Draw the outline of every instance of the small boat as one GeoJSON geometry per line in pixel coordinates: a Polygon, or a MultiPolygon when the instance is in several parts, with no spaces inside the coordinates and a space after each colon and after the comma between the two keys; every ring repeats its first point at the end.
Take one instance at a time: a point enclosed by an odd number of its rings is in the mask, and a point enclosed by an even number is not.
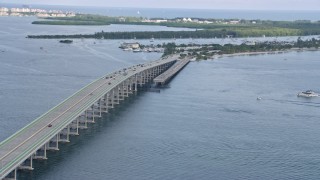
{"type": "Polygon", "coordinates": [[[306,90],[308,91],[298,93],[297,96],[300,97],[318,97],[319,95],[320,94],[313,92],[315,91],[310,90],[306,90]]]}
{"type": "Polygon", "coordinates": [[[132,51],[134,49],[130,48],[127,48],[123,49],[123,51],[132,51]]]}
{"type": "Polygon", "coordinates": [[[65,40],[61,40],[58,42],[63,43],[70,44],[74,41],[72,40],[67,40],[69,39],[65,40]]]}
{"type": "Polygon", "coordinates": [[[142,50],[140,49],[134,49],[133,52],[142,52],[142,50]]]}

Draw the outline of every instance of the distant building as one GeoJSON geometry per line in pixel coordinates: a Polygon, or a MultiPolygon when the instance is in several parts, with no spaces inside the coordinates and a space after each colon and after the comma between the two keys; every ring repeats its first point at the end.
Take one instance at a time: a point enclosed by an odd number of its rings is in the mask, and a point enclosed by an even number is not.
{"type": "Polygon", "coordinates": [[[205,20],[204,22],[203,20],[203,23],[208,24],[212,24],[214,22],[205,20]]]}
{"type": "Polygon", "coordinates": [[[56,14],[56,17],[66,17],[66,14],[56,14]]]}
{"type": "Polygon", "coordinates": [[[125,22],[126,20],[126,18],[122,17],[118,18],[118,21],[121,22],[125,22]]]}
{"type": "Polygon", "coordinates": [[[2,7],[1,9],[0,7],[0,12],[8,12],[10,10],[8,8],[2,7]]]}
{"type": "Polygon", "coordinates": [[[37,17],[50,17],[50,15],[46,13],[41,13],[37,14],[37,17]]]}
{"type": "Polygon", "coordinates": [[[251,45],[252,46],[257,44],[253,41],[247,41],[243,44],[247,45],[251,45]]]}
{"type": "Polygon", "coordinates": [[[142,22],[156,23],[160,23],[167,22],[169,21],[166,19],[144,19],[142,22]]]}
{"type": "Polygon", "coordinates": [[[192,19],[192,22],[199,23],[199,19],[192,19]]]}
{"type": "Polygon", "coordinates": [[[129,49],[130,48],[135,49],[139,49],[140,48],[140,44],[136,42],[134,43],[122,43],[120,47],[120,48],[125,49],[129,49]]]}
{"type": "Polygon", "coordinates": [[[239,21],[229,21],[230,24],[239,24],[241,22],[239,21]]]}

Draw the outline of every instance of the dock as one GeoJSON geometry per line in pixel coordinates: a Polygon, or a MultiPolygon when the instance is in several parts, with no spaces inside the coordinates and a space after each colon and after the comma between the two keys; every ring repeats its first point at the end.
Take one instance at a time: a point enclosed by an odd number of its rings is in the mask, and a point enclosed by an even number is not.
{"type": "Polygon", "coordinates": [[[153,81],[158,85],[164,85],[173,77],[181,70],[190,62],[190,59],[188,58],[186,59],[179,60],[174,64],[166,71],[155,78],[154,79],[153,81]]]}

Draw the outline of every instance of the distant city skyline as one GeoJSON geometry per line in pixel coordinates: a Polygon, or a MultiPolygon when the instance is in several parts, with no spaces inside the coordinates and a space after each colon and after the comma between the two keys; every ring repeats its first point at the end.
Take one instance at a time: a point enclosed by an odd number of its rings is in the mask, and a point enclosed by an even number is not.
{"type": "Polygon", "coordinates": [[[160,0],[162,1],[154,0],[107,0],[67,0],[56,0],[49,3],[42,0],[2,0],[0,3],[32,4],[59,5],[83,6],[116,7],[129,7],[152,8],[177,8],[200,9],[227,9],[260,10],[320,10],[320,0],[196,0],[198,1],[190,0],[160,0]]]}

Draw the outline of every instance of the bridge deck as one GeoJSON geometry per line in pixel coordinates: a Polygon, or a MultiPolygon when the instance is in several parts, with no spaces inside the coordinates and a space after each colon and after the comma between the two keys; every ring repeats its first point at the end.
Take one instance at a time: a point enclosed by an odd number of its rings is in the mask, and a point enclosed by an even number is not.
{"type": "Polygon", "coordinates": [[[160,75],[158,77],[154,78],[154,82],[160,84],[164,84],[170,79],[177,73],[185,66],[190,62],[190,59],[183,59],[178,61],[166,71],[160,75]]]}
{"type": "Polygon", "coordinates": [[[60,132],[65,127],[78,117],[82,113],[103,96],[123,82],[127,79],[139,73],[151,68],[170,62],[175,61],[175,57],[156,61],[145,64],[142,66],[135,66],[135,68],[128,69],[126,75],[116,73],[109,74],[98,79],[80,90],[61,103],[44,114],[2,142],[0,144],[0,180],[20,165],[23,161],[29,157],[42,146],[60,132]],[[114,78],[104,78],[112,76],[114,78]],[[47,126],[51,123],[51,127],[47,126]]]}

